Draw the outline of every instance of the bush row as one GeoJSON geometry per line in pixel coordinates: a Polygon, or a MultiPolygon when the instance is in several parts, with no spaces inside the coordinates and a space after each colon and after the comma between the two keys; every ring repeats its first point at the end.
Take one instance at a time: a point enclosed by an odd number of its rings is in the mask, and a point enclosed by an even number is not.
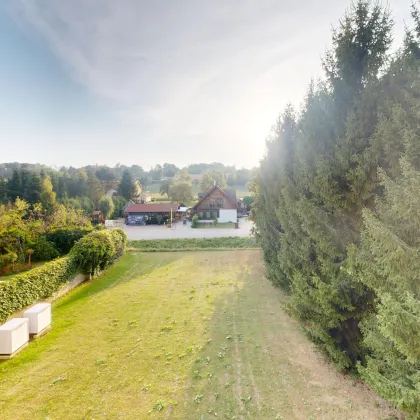
{"type": "Polygon", "coordinates": [[[46,299],[59,289],[62,284],[70,280],[76,274],[76,269],[71,258],[64,257],[47,263],[40,267],[35,268],[27,272],[14,276],[10,279],[0,283],[0,323],[6,321],[8,317],[14,313],[39,300],[46,299]]]}
{"type": "Polygon", "coordinates": [[[145,252],[164,251],[190,251],[194,250],[243,249],[257,248],[258,246],[254,238],[252,237],[224,237],[220,238],[199,238],[177,239],[149,240],[137,240],[128,242],[128,246],[145,252]]]}
{"type": "Polygon", "coordinates": [[[13,277],[0,283],[0,322],[6,321],[9,316],[35,302],[49,297],[60,288],[62,284],[68,282],[79,272],[92,276],[111,264],[125,252],[126,236],[122,229],[116,229],[111,231],[94,231],[82,237],[73,247],[68,256],[51,261],[42,266],[13,277]]]}

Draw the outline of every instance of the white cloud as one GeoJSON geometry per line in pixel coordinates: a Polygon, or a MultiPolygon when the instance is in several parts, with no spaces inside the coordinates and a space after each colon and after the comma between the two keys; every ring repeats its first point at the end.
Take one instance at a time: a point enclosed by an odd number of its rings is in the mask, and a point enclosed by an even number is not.
{"type": "MultiPolygon", "coordinates": [[[[188,0],[180,2],[169,1],[107,0],[15,0],[15,14],[44,37],[53,52],[62,60],[72,77],[100,98],[111,102],[121,128],[120,135],[126,136],[128,142],[134,142],[141,138],[150,146],[149,153],[165,160],[181,162],[219,160],[240,165],[256,164],[263,153],[265,137],[278,114],[288,101],[299,104],[311,78],[320,74],[320,58],[330,42],[330,27],[338,21],[348,3],[344,0],[309,0],[292,2],[285,0],[188,0]]],[[[394,0],[391,4],[408,11],[409,0],[394,0]]]]}

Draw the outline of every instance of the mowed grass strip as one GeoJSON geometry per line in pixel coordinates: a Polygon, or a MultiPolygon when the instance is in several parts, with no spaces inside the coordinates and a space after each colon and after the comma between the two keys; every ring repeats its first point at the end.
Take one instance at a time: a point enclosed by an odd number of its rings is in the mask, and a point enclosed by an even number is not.
{"type": "Polygon", "coordinates": [[[0,365],[0,416],[1,420],[30,419],[214,419],[386,419],[391,413],[386,404],[363,386],[341,376],[322,360],[295,324],[281,309],[284,297],[265,279],[259,250],[188,253],[129,253],[102,276],[83,286],[53,305],[53,332],[33,343],[16,358],[0,365]]]}
{"type": "Polygon", "coordinates": [[[198,238],[170,239],[134,240],[128,241],[128,247],[132,250],[136,250],[144,252],[182,251],[213,250],[244,249],[256,249],[258,246],[254,237],[221,237],[219,238],[198,238]]]}

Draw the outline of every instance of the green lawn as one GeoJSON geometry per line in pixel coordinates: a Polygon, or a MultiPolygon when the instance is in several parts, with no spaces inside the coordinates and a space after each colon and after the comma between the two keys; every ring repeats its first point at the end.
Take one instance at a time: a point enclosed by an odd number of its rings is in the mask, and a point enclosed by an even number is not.
{"type": "Polygon", "coordinates": [[[0,365],[0,420],[92,419],[177,419],[181,420],[220,419],[323,419],[330,420],[359,419],[385,419],[390,413],[385,404],[375,397],[367,388],[341,376],[318,355],[297,326],[282,309],[285,297],[265,279],[259,250],[248,251],[156,253],[128,253],[102,276],[80,287],[53,305],[53,331],[33,343],[15,358],[0,365]]]}
{"type": "Polygon", "coordinates": [[[148,252],[151,251],[192,251],[215,250],[240,249],[252,249],[259,248],[254,237],[248,236],[250,237],[227,237],[205,238],[194,238],[172,239],[154,239],[132,240],[128,241],[128,246],[130,250],[136,249],[135,250],[148,252]]]}
{"type": "Polygon", "coordinates": [[[206,229],[222,228],[226,228],[233,229],[235,225],[233,224],[235,223],[218,223],[217,225],[208,223],[198,223],[198,224],[197,228],[206,229]]]}

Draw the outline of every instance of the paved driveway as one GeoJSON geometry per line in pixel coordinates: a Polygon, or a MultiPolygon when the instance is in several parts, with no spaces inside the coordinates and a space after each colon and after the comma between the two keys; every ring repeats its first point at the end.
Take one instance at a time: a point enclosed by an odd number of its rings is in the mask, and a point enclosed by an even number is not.
{"type": "Polygon", "coordinates": [[[192,229],[189,223],[187,226],[180,223],[175,223],[171,229],[165,226],[157,226],[153,225],[145,226],[132,226],[122,225],[127,235],[129,240],[146,239],[159,239],[182,238],[204,238],[223,237],[234,236],[245,237],[250,235],[251,230],[253,223],[245,219],[240,219],[239,225],[239,229],[215,228],[211,228],[204,229],[198,228],[192,229]]]}

